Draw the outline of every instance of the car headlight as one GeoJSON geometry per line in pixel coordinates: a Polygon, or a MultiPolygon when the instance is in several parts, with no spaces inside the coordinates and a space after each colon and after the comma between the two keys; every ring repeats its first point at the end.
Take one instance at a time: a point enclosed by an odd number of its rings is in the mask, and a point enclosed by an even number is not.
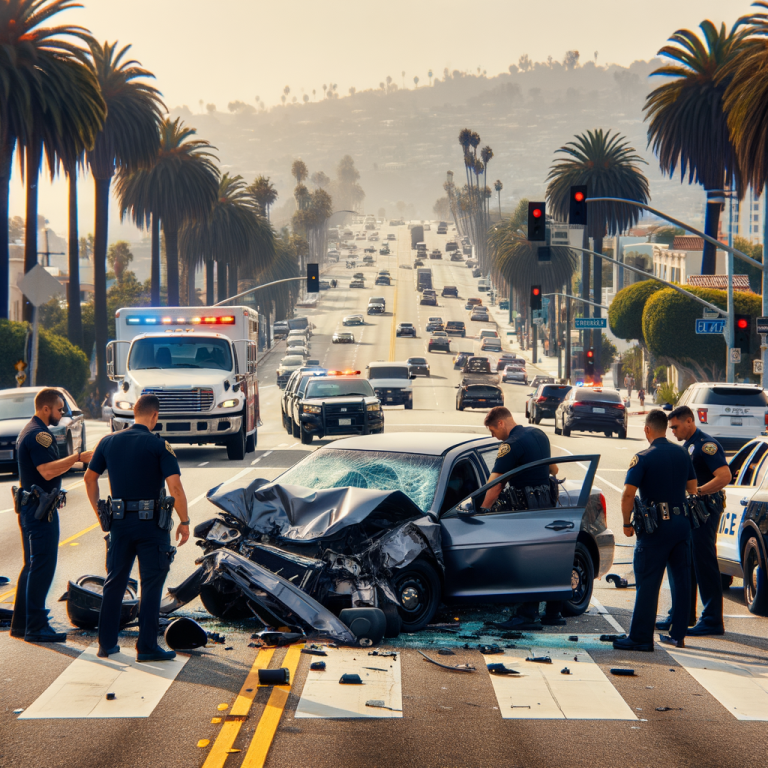
{"type": "Polygon", "coordinates": [[[314,414],[318,414],[322,413],[322,407],[313,405],[305,405],[302,410],[306,413],[314,414]]]}
{"type": "Polygon", "coordinates": [[[121,410],[133,410],[133,404],[128,401],[121,400],[116,403],[117,408],[121,410]]]}
{"type": "Polygon", "coordinates": [[[236,399],[230,399],[224,401],[218,405],[218,408],[232,408],[237,406],[239,401],[236,399]]]}
{"type": "Polygon", "coordinates": [[[379,411],[381,410],[380,403],[376,402],[377,403],[368,404],[367,407],[367,411],[372,412],[379,411]]]}

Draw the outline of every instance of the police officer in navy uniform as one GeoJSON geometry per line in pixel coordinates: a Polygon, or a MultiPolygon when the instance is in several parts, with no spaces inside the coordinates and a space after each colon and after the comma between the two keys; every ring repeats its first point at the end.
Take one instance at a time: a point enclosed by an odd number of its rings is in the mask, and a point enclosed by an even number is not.
{"type": "MultiPolygon", "coordinates": [[[[31,498],[26,505],[17,508],[23,546],[24,564],[18,579],[10,635],[32,642],[66,642],[66,633],[57,632],[48,624],[48,611],[45,607],[46,598],[52,583],[56,567],[59,541],[59,519],[57,510],[39,520],[34,518],[39,502],[31,498]]],[[[58,424],[65,411],[65,404],[61,392],[49,387],[38,392],[34,399],[35,414],[21,432],[17,440],[17,457],[21,490],[30,492],[33,485],[48,493],[61,489],[61,477],[79,461],[88,463],[93,451],[78,452],[60,459],[56,441],[49,428],[58,424]]]]}
{"type": "MultiPolygon", "coordinates": [[[[547,435],[536,427],[527,427],[517,424],[508,408],[500,406],[490,409],[483,423],[495,438],[502,441],[488,483],[520,466],[551,457],[551,447],[547,435]]],[[[522,492],[526,487],[543,489],[537,495],[527,497],[528,508],[551,506],[549,479],[551,475],[556,475],[558,468],[556,464],[543,464],[513,476],[511,483],[522,492]]],[[[497,625],[507,628],[516,628],[520,627],[535,628],[539,615],[539,602],[524,602],[517,610],[517,615],[509,621],[497,625]]],[[[550,601],[546,603],[545,615],[540,624],[549,625],[563,625],[567,622],[560,615],[562,601],[550,601]]],[[[498,499],[505,483],[498,483],[486,492],[482,507],[489,510],[498,499]]]]}
{"type": "MultiPolygon", "coordinates": [[[[696,426],[693,411],[687,406],[681,406],[668,413],[669,427],[678,441],[685,441],[683,447],[689,454],[695,470],[698,484],[698,495],[705,500],[709,518],[697,528],[692,529],[692,558],[694,579],[691,590],[692,608],[691,614],[695,617],[696,595],[695,589],[697,583],[704,608],[698,623],[688,629],[688,636],[724,635],[722,580],[717,562],[716,540],[723,508],[723,489],[731,482],[732,476],[724,451],[719,443],[696,426]]],[[[659,630],[669,629],[670,617],[656,625],[659,630]]],[[[670,572],[670,585],[675,578],[670,572]]]]}
{"type": "Polygon", "coordinates": [[[669,635],[660,636],[660,643],[676,647],[683,647],[688,624],[690,592],[690,557],[691,523],[685,511],[686,492],[696,494],[697,484],[694,469],[687,452],[666,440],[667,416],[662,410],[654,409],[646,416],[644,430],[650,447],[631,458],[621,502],[625,536],[632,537],[635,531],[630,522],[636,491],[646,505],[657,505],[658,528],[651,533],[641,529],[634,552],[633,564],[636,581],[636,599],[629,634],[614,641],[613,647],[621,650],[654,651],[653,633],[658,604],[658,598],[666,566],[674,574],[672,618],[669,635]]]}
{"type": "Polygon", "coordinates": [[[171,544],[169,531],[158,527],[158,504],[166,482],[180,520],[176,533],[176,540],[180,547],[189,539],[189,522],[186,497],[181,483],[179,465],[171,445],[153,432],[159,416],[159,399],[153,395],[142,395],[134,405],[134,423],[130,428],[107,436],[99,443],[84,478],[90,503],[98,515],[99,476],[108,469],[112,498],[124,501],[124,515],[122,519],[113,517],[108,537],[107,566],[99,624],[99,656],[104,657],[119,652],[118,637],[122,602],[135,559],[139,560],[141,586],[139,616],[139,636],[136,646],[138,662],[170,660],[176,656],[174,652],[158,647],[159,611],[163,587],[176,550],[171,544]],[[154,508],[152,519],[141,519],[140,509],[154,508]]]}

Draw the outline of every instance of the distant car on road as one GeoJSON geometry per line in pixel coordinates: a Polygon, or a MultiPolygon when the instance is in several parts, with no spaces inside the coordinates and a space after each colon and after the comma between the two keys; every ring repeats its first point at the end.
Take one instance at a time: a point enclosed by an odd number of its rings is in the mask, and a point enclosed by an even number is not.
{"type": "Polygon", "coordinates": [[[441,293],[442,297],[451,297],[458,298],[458,288],[455,286],[444,286],[441,293]]]}
{"type": "Polygon", "coordinates": [[[419,376],[430,377],[430,367],[425,357],[412,357],[407,359],[407,362],[409,366],[409,370],[412,375],[419,376]]]}
{"type": "Polygon", "coordinates": [[[504,406],[503,392],[498,386],[491,384],[469,383],[462,382],[459,386],[456,409],[462,411],[466,408],[478,408],[489,409],[496,406],[504,406]]]}
{"type": "Polygon", "coordinates": [[[471,356],[466,362],[463,369],[466,374],[491,374],[493,373],[490,360],[488,357],[482,356],[471,356]]]}
{"type": "Polygon", "coordinates": [[[472,357],[474,353],[465,351],[460,351],[455,355],[453,362],[455,370],[463,370],[464,367],[468,359],[472,357]]]}
{"type": "Polygon", "coordinates": [[[558,407],[571,389],[571,385],[545,384],[541,384],[537,389],[535,393],[531,398],[529,408],[529,422],[535,424],[539,424],[543,418],[554,418],[558,407]]]}
{"type": "Polygon", "coordinates": [[[332,343],[354,343],[355,339],[354,335],[350,332],[335,332],[332,337],[332,343]]]}
{"type": "Polygon", "coordinates": [[[537,387],[541,384],[546,383],[555,383],[555,378],[548,376],[538,375],[534,377],[531,383],[531,387],[537,387]]]}
{"type": "Polygon", "coordinates": [[[395,241],[397,238],[395,234],[393,233],[388,233],[386,239],[389,241],[395,241]]]}
{"type": "Polygon", "coordinates": [[[453,251],[451,254],[450,259],[451,262],[461,262],[464,260],[462,255],[457,251],[453,251]]]}
{"type": "Polygon", "coordinates": [[[408,270],[412,269],[412,266],[409,264],[400,264],[399,267],[400,269],[404,269],[408,270]]]}
{"type": "Polygon", "coordinates": [[[507,366],[516,364],[525,368],[526,366],[526,362],[524,358],[520,358],[511,353],[503,353],[497,360],[497,371],[502,371],[507,366]]]}
{"type": "Polygon", "coordinates": [[[448,320],[446,324],[445,331],[450,335],[455,335],[463,337],[467,336],[466,335],[466,327],[464,321],[452,321],[448,320]]]}
{"type": "Polygon", "coordinates": [[[445,248],[446,252],[449,252],[458,250],[458,244],[454,241],[450,241],[446,243],[445,248]]]}
{"type": "Polygon", "coordinates": [[[396,337],[403,337],[408,336],[416,338],[417,334],[416,328],[413,324],[408,322],[398,324],[396,331],[396,337]]]}
{"type": "Polygon", "coordinates": [[[450,345],[451,341],[449,337],[444,332],[436,331],[430,338],[428,342],[428,352],[444,351],[450,353],[451,349],[450,345]]]}
{"type": "Polygon", "coordinates": [[[441,331],[445,330],[444,325],[443,319],[440,317],[429,317],[427,322],[426,329],[426,333],[431,333],[435,331],[441,331]]]}
{"type": "Polygon", "coordinates": [[[344,326],[348,326],[365,325],[365,319],[363,315],[357,314],[356,315],[344,316],[342,323],[344,326]]]}
{"type": "Polygon", "coordinates": [[[433,291],[424,290],[420,300],[420,304],[423,305],[438,306],[438,303],[436,293],[433,291]]]}
{"type": "Polygon", "coordinates": [[[481,351],[497,352],[501,352],[502,349],[501,340],[497,338],[493,337],[487,337],[482,340],[481,345],[481,351]]]}
{"type": "Polygon", "coordinates": [[[527,374],[524,366],[514,365],[508,365],[503,369],[501,379],[502,383],[516,383],[527,384],[527,374]]]}
{"type": "Polygon", "coordinates": [[[364,280],[360,279],[353,279],[349,284],[350,289],[351,288],[360,288],[364,289],[365,285],[364,280]]]}
{"type": "Polygon", "coordinates": [[[472,310],[470,317],[470,321],[489,322],[490,320],[489,314],[486,309],[482,308],[476,308],[472,310]]]}
{"type": "MultiPolygon", "coordinates": [[[[615,432],[620,439],[625,439],[627,435],[628,417],[627,410],[618,391],[603,388],[572,387],[557,407],[555,414],[555,434],[561,434],[566,437],[570,436],[572,430],[594,432],[602,432],[609,437],[615,432]]],[[[532,399],[530,408],[535,411],[535,405],[532,399]]]]}

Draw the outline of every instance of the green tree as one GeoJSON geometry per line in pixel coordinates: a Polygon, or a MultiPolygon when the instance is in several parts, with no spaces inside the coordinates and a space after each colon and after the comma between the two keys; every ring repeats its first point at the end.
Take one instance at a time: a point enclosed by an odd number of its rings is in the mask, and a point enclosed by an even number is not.
{"type": "Polygon", "coordinates": [[[108,264],[118,283],[122,283],[128,266],[133,262],[134,257],[130,249],[129,243],[125,241],[117,241],[109,246],[107,257],[108,264]]]}
{"type": "Polygon", "coordinates": [[[107,392],[106,361],[106,348],[108,323],[106,292],[106,264],[110,193],[112,180],[116,170],[125,173],[151,164],[157,155],[159,144],[158,128],[164,106],[156,89],[145,81],[154,76],[139,66],[137,62],[125,59],[130,46],[117,50],[117,43],[102,45],[90,40],[91,56],[89,65],[98,82],[102,96],[107,106],[107,118],[102,129],[97,136],[93,149],[87,153],[87,160],[94,178],[95,191],[94,264],[94,300],[97,365],[97,387],[101,398],[107,392]]]}
{"type": "MultiPolygon", "coordinates": [[[[587,185],[589,197],[623,198],[647,203],[650,193],[647,179],[638,165],[645,162],[620,134],[598,129],[578,136],[556,151],[568,157],[554,161],[548,176],[547,198],[554,215],[564,221],[568,219],[571,185],[587,185]]],[[[640,209],[629,204],[597,202],[589,205],[588,224],[584,231],[584,248],[588,248],[588,237],[593,238],[595,253],[602,253],[603,237],[624,232],[638,221],[640,209]]],[[[600,303],[602,296],[602,259],[593,256],[593,273],[594,301],[600,303]]],[[[589,262],[587,254],[582,254],[582,298],[589,300],[589,262]]],[[[598,371],[603,372],[598,346],[595,366],[598,371]]],[[[594,316],[601,317],[601,309],[596,307],[594,316]]]]}
{"type": "Polygon", "coordinates": [[[609,370],[618,354],[618,349],[614,343],[610,340],[606,334],[601,333],[601,352],[603,364],[606,370],[609,370]]]}
{"type": "Polygon", "coordinates": [[[301,159],[297,159],[292,163],[291,170],[291,175],[297,180],[297,186],[302,185],[308,176],[308,170],[306,164],[301,159]]]}
{"type": "MultiPolygon", "coordinates": [[[[758,294],[762,294],[762,270],[740,259],[737,262],[737,271],[742,274],[747,274],[751,290],[758,294]]],[[[762,263],[763,259],[763,245],[758,243],[753,243],[742,237],[734,237],[734,248],[762,263]]]]}
{"type": "Polygon", "coordinates": [[[499,214],[499,218],[501,221],[501,216],[500,193],[503,188],[503,184],[500,180],[496,180],[494,184],[494,188],[497,193],[498,201],[499,214]]]}
{"type": "Polygon", "coordinates": [[[663,226],[655,230],[652,234],[652,241],[656,243],[671,245],[677,236],[685,235],[687,231],[682,228],[673,226],[663,226]]]}
{"type": "Polygon", "coordinates": [[[635,340],[645,347],[645,339],[643,333],[643,312],[648,299],[655,293],[663,288],[663,284],[656,280],[645,280],[628,286],[617,292],[609,308],[608,315],[609,326],[614,336],[628,341],[635,340]]]}
{"type": "Polygon", "coordinates": [[[276,189],[272,183],[270,177],[259,175],[248,188],[249,192],[256,202],[259,207],[262,216],[269,220],[269,210],[279,196],[276,189]]]}
{"type": "Polygon", "coordinates": [[[345,155],[340,161],[337,167],[337,178],[330,184],[329,191],[339,210],[358,210],[365,197],[365,193],[359,183],[360,175],[351,156],[345,155]]]}
{"type": "Polygon", "coordinates": [[[160,126],[160,146],[152,165],[119,175],[116,189],[120,202],[121,215],[128,213],[137,224],[148,221],[150,215],[158,217],[161,222],[166,249],[168,306],[179,306],[179,261],[178,232],[186,220],[207,218],[215,202],[219,183],[218,169],[213,161],[215,156],[210,152],[211,146],[207,141],[190,138],[196,135],[195,128],[187,128],[178,117],[176,120],[164,119],[160,126]]]}
{"type": "MultiPolygon", "coordinates": [[[[702,37],[689,30],[678,30],[658,53],[671,61],[651,74],[673,79],[659,86],[649,94],[645,106],[649,143],[658,157],[662,172],[673,177],[679,165],[681,181],[700,184],[708,191],[726,188],[735,180],[740,192],[743,188],[737,155],[731,141],[724,104],[724,95],[731,79],[730,71],[743,46],[746,33],[735,24],[728,33],[724,23],[719,29],[708,19],[700,24],[702,37]]],[[[720,201],[706,205],[705,233],[717,240],[721,206],[720,201]]],[[[700,272],[707,275],[715,273],[715,246],[705,242],[700,272]]]]}

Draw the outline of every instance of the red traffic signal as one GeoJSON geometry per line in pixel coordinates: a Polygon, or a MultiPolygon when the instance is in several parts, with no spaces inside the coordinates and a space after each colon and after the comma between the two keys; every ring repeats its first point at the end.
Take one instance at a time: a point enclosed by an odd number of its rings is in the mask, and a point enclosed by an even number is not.
{"type": "Polygon", "coordinates": [[[541,292],[540,288],[538,287],[533,287],[532,290],[532,295],[535,296],[539,296],[541,292]]]}
{"type": "Polygon", "coordinates": [[[545,203],[539,202],[529,202],[528,207],[528,240],[531,242],[546,242],[546,208],[545,203]]]}
{"type": "Polygon", "coordinates": [[[583,202],[585,198],[585,196],[583,192],[579,190],[574,193],[574,198],[576,202],[583,202]]]}
{"type": "Polygon", "coordinates": [[[537,311],[542,309],[542,290],[540,285],[536,285],[531,287],[530,294],[530,298],[529,305],[531,310],[537,311]]]}
{"type": "Polygon", "coordinates": [[[540,208],[534,208],[532,211],[532,216],[536,218],[540,218],[542,214],[542,212],[540,208]]]}
{"type": "Polygon", "coordinates": [[[593,358],[594,356],[594,351],[591,347],[587,352],[587,358],[593,358]]]}
{"type": "Polygon", "coordinates": [[[741,317],[736,320],[736,327],[741,330],[746,330],[749,325],[748,321],[745,317],[741,317]]]}
{"type": "Polygon", "coordinates": [[[586,202],[588,189],[586,185],[575,185],[570,187],[569,216],[569,223],[572,225],[587,226],[587,209],[586,202]]]}

